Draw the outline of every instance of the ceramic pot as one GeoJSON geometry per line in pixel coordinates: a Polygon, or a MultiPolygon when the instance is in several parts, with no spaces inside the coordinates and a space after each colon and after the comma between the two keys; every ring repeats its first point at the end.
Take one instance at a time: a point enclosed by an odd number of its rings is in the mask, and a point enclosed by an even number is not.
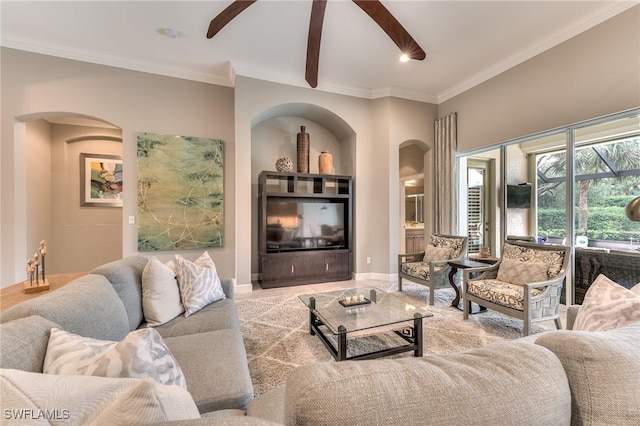
{"type": "Polygon", "coordinates": [[[320,174],[333,174],[333,161],[332,154],[327,151],[322,151],[318,158],[318,168],[320,174]]]}

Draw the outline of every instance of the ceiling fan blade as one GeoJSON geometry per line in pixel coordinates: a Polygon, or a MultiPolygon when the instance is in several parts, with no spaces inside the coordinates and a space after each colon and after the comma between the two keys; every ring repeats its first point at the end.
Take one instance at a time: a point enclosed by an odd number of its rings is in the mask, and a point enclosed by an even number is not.
{"type": "Polygon", "coordinates": [[[233,19],[243,11],[258,0],[236,0],[227,7],[211,21],[207,34],[207,38],[210,39],[214,36],[233,19]]]}
{"type": "Polygon", "coordinates": [[[357,5],[375,21],[379,25],[398,47],[402,52],[406,54],[412,59],[421,60],[425,59],[426,55],[424,51],[399,22],[379,0],[352,0],[357,5]]]}
{"type": "Polygon", "coordinates": [[[309,28],[307,52],[305,78],[309,85],[313,88],[317,87],[320,48],[322,29],[326,5],[326,0],[313,0],[309,28]]]}

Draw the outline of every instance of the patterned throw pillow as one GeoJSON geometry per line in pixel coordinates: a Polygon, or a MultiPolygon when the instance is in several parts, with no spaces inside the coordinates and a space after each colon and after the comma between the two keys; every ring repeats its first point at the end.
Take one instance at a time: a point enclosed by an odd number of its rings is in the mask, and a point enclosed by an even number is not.
{"type": "Polygon", "coordinates": [[[148,326],[159,326],[173,319],[186,311],[181,302],[179,290],[175,272],[168,266],[162,263],[156,256],[150,258],[142,273],[142,304],[144,316],[148,326]]]}
{"type": "Polygon", "coordinates": [[[582,304],[577,313],[573,329],[580,331],[605,331],[619,328],[632,323],[640,321],[640,296],[609,279],[604,275],[600,274],[590,286],[586,293],[582,304]]]}
{"type": "Polygon", "coordinates": [[[150,378],[161,384],[176,385],[186,389],[186,383],[184,375],[180,367],[158,332],[152,328],[139,329],[130,333],[120,342],[107,341],[84,337],[52,327],[44,361],[43,374],[68,375],[81,375],[117,378],[150,378]]]}
{"type": "Polygon", "coordinates": [[[546,263],[538,262],[531,262],[519,261],[506,258],[503,258],[500,263],[497,275],[497,280],[509,283],[522,285],[528,283],[543,281],[547,280],[548,265],[546,263]]]}
{"type": "Polygon", "coordinates": [[[217,272],[215,264],[207,252],[204,252],[194,263],[179,255],[175,255],[176,271],[181,298],[185,309],[185,317],[189,316],[211,303],[226,298],[219,278],[217,272]]]}
{"type": "Polygon", "coordinates": [[[425,254],[423,258],[423,262],[440,261],[444,261],[449,259],[452,251],[450,248],[441,248],[435,247],[431,245],[427,245],[425,248],[425,254]]]}

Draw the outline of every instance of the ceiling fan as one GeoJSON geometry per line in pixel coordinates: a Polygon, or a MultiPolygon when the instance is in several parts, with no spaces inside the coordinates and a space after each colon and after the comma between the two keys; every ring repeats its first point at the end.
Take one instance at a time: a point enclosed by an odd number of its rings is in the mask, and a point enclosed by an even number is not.
{"type": "MultiPolygon", "coordinates": [[[[425,52],[398,21],[379,0],[351,0],[358,6],[380,26],[408,59],[423,60],[426,56],[425,52]]],[[[321,36],[326,4],[326,0],[313,0],[311,12],[308,38],[305,79],[313,89],[317,87],[321,36]]],[[[235,0],[211,21],[207,34],[208,40],[213,37],[233,19],[258,0],[235,0]]]]}

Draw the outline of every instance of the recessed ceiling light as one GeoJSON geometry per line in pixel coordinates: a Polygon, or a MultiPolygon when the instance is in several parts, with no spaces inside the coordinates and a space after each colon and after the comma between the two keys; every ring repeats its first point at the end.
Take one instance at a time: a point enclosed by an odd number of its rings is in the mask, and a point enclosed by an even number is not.
{"type": "Polygon", "coordinates": [[[404,53],[399,57],[400,62],[408,62],[410,59],[410,57],[405,53],[404,53]]]}
{"type": "Polygon", "coordinates": [[[170,38],[178,38],[180,35],[179,31],[171,28],[162,28],[164,29],[160,29],[159,32],[166,36],[170,38]]]}

